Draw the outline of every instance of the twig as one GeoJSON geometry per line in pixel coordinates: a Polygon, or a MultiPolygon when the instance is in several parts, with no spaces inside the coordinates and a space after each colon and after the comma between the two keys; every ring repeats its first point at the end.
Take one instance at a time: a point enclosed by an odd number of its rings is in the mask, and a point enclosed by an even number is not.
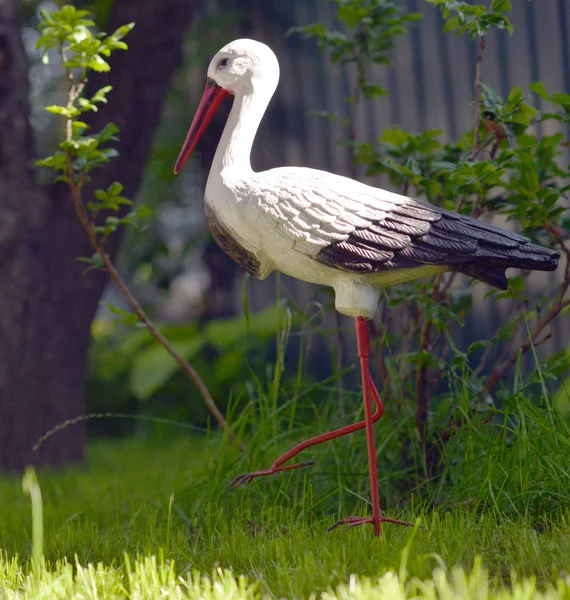
{"type": "Polygon", "coordinates": [[[479,38],[475,76],[474,89],[475,95],[474,118],[473,143],[471,158],[474,161],[479,151],[479,133],[481,116],[480,103],[480,93],[481,73],[485,47],[485,38],[482,34],[479,38]]]}
{"type": "Polygon", "coordinates": [[[512,352],[510,356],[498,364],[493,370],[489,376],[484,386],[485,391],[489,392],[495,387],[502,377],[516,362],[518,358],[519,352],[523,355],[534,345],[535,346],[542,344],[550,338],[551,333],[546,334],[540,341],[537,341],[539,337],[547,326],[558,316],[563,309],[570,305],[570,299],[564,299],[567,291],[570,287],[570,249],[566,246],[560,237],[557,241],[562,249],[566,257],[566,261],[563,280],[548,312],[542,319],[538,319],[535,327],[530,335],[530,339],[524,343],[518,350],[512,352]]]}
{"type": "MultiPolygon", "coordinates": [[[[514,329],[509,336],[508,341],[504,344],[500,354],[495,362],[498,364],[502,363],[508,357],[512,347],[517,339],[517,335],[520,330],[523,319],[525,315],[528,311],[527,306],[523,304],[517,312],[516,316],[509,321],[509,326],[516,324],[514,329]]],[[[488,344],[482,355],[478,365],[473,373],[476,378],[482,374],[492,350],[497,347],[497,343],[492,343],[498,339],[504,327],[499,325],[491,336],[488,344]]],[[[512,310],[508,310],[506,314],[512,314],[516,308],[513,302],[512,310]]]]}
{"type": "MultiPolygon", "coordinates": [[[[423,365],[418,369],[416,380],[417,399],[416,426],[419,432],[423,447],[426,448],[427,432],[428,402],[429,398],[427,370],[427,366],[423,365]]],[[[430,338],[432,324],[430,320],[426,319],[422,328],[420,336],[420,354],[429,348],[430,338]]],[[[442,280],[442,275],[438,274],[435,278],[431,298],[433,302],[439,303],[441,299],[439,286],[442,280]]]]}
{"type": "Polygon", "coordinates": [[[77,185],[74,178],[71,152],[67,149],[68,169],[68,178],[76,214],[89,238],[92,247],[102,260],[106,270],[113,281],[121,291],[138,317],[143,322],[157,342],[162,345],[196,386],[208,408],[220,426],[225,430],[229,429],[227,423],[212,397],[207,387],[195,369],[180,356],[146,314],[122,278],[99,242],[96,235],[93,224],[88,217],[77,185]]]}
{"type": "Polygon", "coordinates": [[[365,78],[364,67],[361,61],[357,61],[357,76],[351,104],[351,110],[349,128],[349,137],[351,144],[351,177],[356,180],[357,174],[357,169],[355,161],[355,144],[357,136],[357,123],[360,105],[361,89],[365,82],[365,78]]]}
{"type": "MultiPolygon", "coordinates": [[[[172,346],[147,315],[130,290],[120,275],[98,239],[94,223],[90,220],[81,196],[80,188],[76,180],[73,165],[73,157],[69,144],[66,149],[67,163],[67,178],[76,214],[90,241],[91,245],[102,261],[110,277],[123,294],[135,313],[158,343],[166,350],[195,385],[202,397],[208,409],[223,430],[229,431],[228,424],[217,406],[206,385],[197,372],[172,346]]],[[[69,84],[68,107],[70,108],[79,96],[83,88],[84,82],[75,85],[72,72],[66,70],[69,84]]],[[[66,137],[67,142],[72,142],[72,118],[67,118],[66,137]]],[[[230,433],[233,440],[235,437],[230,433]]]]}
{"type": "MultiPolygon", "coordinates": [[[[416,380],[417,402],[416,424],[424,447],[426,449],[427,431],[428,401],[431,386],[427,373],[427,367],[423,364],[418,371],[416,380]]],[[[481,114],[480,103],[481,72],[485,46],[485,36],[479,36],[474,86],[475,97],[474,114],[473,143],[471,160],[475,159],[479,151],[480,138],[479,134],[481,114]]],[[[440,302],[448,291],[457,275],[455,272],[449,275],[442,288],[442,274],[437,275],[434,282],[432,297],[433,302],[440,302]]],[[[422,328],[420,339],[420,352],[426,351],[430,344],[431,322],[427,319],[422,328]]],[[[484,209],[479,207],[476,201],[472,211],[473,218],[478,218],[484,209]]],[[[460,211],[465,201],[463,196],[458,199],[456,206],[456,212],[460,211]]]]}
{"type": "Polygon", "coordinates": [[[531,340],[525,341],[516,352],[512,353],[508,360],[505,361],[495,368],[487,380],[483,388],[488,394],[494,388],[502,376],[523,356],[534,346],[536,348],[548,341],[552,336],[552,332],[548,332],[542,339],[535,341],[533,335],[531,340]]]}

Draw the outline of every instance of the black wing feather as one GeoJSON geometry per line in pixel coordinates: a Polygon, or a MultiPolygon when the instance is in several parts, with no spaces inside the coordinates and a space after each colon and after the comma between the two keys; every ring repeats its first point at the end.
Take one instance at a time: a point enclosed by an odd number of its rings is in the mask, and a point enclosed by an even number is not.
{"type": "Polygon", "coordinates": [[[429,265],[443,266],[481,280],[504,290],[507,286],[505,271],[508,267],[549,271],[557,269],[559,253],[537,245],[519,234],[501,229],[493,225],[419,201],[411,199],[404,204],[396,206],[382,220],[374,221],[367,227],[356,228],[344,241],[331,244],[320,251],[316,259],[326,264],[357,273],[380,273],[429,265]]]}

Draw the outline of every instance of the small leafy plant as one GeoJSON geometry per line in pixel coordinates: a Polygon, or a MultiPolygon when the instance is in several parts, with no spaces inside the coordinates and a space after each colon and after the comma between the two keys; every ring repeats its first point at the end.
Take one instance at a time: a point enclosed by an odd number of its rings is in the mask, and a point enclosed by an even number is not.
{"type": "Polygon", "coordinates": [[[86,97],[89,72],[109,72],[111,67],[107,59],[117,50],[128,50],[123,40],[133,27],[133,23],[119,27],[113,34],[96,33],[89,12],[66,4],[57,12],[41,10],[42,21],[39,26],[41,33],[36,47],[44,51],[44,63],[49,59],[49,50],[55,50],[59,57],[68,85],[66,105],[47,106],[46,111],[61,116],[65,121],[65,138],[55,153],[37,162],[38,166],[50,168],[57,174],[56,181],[65,182],[69,187],[76,214],[89,239],[94,252],[92,257],[78,258],[93,268],[105,270],[127,299],[133,312],[110,306],[121,322],[128,326],[138,325],[144,327],[195,384],[208,408],[220,426],[226,430],[227,425],[213,398],[197,372],[168,341],[146,314],[118,272],[104,248],[105,241],[123,225],[138,225],[149,213],[144,207],[133,207],[132,202],[122,195],[123,185],[115,181],[106,189],[96,189],[90,201],[84,202],[83,193],[94,169],[103,167],[119,154],[117,149],[109,144],[117,141],[118,128],[110,122],[98,133],[89,133],[89,124],[83,120],[85,114],[98,110],[101,104],[107,103],[107,95],[112,91],[111,86],[104,86],[91,95],[86,97]]]}
{"type": "MultiPolygon", "coordinates": [[[[561,277],[554,289],[543,290],[538,297],[525,286],[529,271],[510,277],[508,291],[487,291],[486,302],[504,304],[508,317],[489,338],[476,341],[465,350],[456,347],[457,332],[472,310],[472,289],[454,272],[386,291],[377,323],[376,361],[388,403],[399,407],[401,420],[414,416],[423,463],[428,478],[437,473],[442,449],[462,428],[494,421],[500,400],[490,396],[523,356],[549,340],[558,319],[569,311],[570,265],[568,192],[570,188],[570,167],[560,159],[569,142],[564,135],[570,122],[570,94],[549,92],[540,81],[529,87],[552,107],[548,112],[539,112],[523,89],[516,85],[505,99],[481,81],[486,36],[492,28],[513,32],[508,14],[512,7],[509,0],[492,0],[487,6],[454,0],[425,0],[441,10],[445,23],[444,31],[467,36],[476,43],[476,67],[474,75],[473,128],[456,140],[441,142],[443,132],[435,129],[415,134],[395,126],[383,132],[375,144],[354,140],[357,105],[366,96],[369,83],[363,76],[363,66],[372,60],[369,42],[389,32],[383,43],[387,52],[392,46],[392,38],[404,32],[406,24],[417,18],[396,17],[396,3],[359,0],[335,0],[338,18],[348,32],[328,31],[322,23],[302,28],[305,35],[316,37],[321,48],[332,49],[331,60],[352,69],[358,90],[346,100],[353,105],[345,125],[355,164],[364,165],[368,176],[384,175],[404,195],[425,198],[432,203],[477,218],[503,216],[518,224],[523,233],[539,243],[559,250],[562,254],[561,277]],[[558,133],[537,137],[534,126],[553,120],[560,125],[558,133]],[[381,15],[375,21],[370,13],[381,15]]],[[[547,383],[569,368],[569,356],[565,352],[548,356],[518,388],[531,394],[537,387],[544,399],[547,383]]],[[[410,446],[403,435],[401,454],[409,467],[410,446]]],[[[380,64],[389,65],[389,55],[384,56],[380,64]]]]}
{"type": "MultiPolygon", "coordinates": [[[[361,100],[368,100],[387,95],[387,91],[382,87],[372,83],[369,78],[369,68],[374,65],[391,66],[390,52],[394,47],[396,38],[406,34],[411,23],[418,21],[422,16],[418,13],[404,13],[394,0],[333,0],[337,6],[337,18],[343,29],[330,31],[321,23],[293,28],[288,33],[301,33],[306,39],[316,39],[319,49],[330,51],[330,61],[342,68],[354,70],[353,92],[346,100],[350,107],[350,117],[342,119],[337,115],[325,112],[313,112],[317,116],[323,116],[333,120],[339,120],[348,128],[349,144],[356,143],[356,126],[361,100]]],[[[355,166],[352,175],[356,176],[355,166]]]]}

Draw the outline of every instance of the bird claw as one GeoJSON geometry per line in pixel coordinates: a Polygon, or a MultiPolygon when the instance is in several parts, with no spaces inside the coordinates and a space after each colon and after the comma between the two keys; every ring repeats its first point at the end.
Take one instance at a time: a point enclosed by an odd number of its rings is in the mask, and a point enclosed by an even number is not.
{"type": "Polygon", "coordinates": [[[238,487],[249,484],[255,477],[262,476],[270,475],[275,472],[270,469],[268,470],[242,474],[237,477],[230,483],[228,487],[238,487]]]}
{"type": "Polygon", "coordinates": [[[271,475],[277,472],[296,469],[297,468],[314,465],[316,461],[306,461],[306,462],[280,467],[272,468],[240,475],[231,482],[228,487],[238,487],[244,485],[248,485],[254,478],[271,475]]]}
{"type": "Polygon", "coordinates": [[[340,520],[327,529],[327,533],[339,527],[346,526],[345,533],[350,529],[354,527],[368,523],[377,526],[378,531],[382,522],[390,523],[400,525],[414,527],[413,523],[381,516],[376,524],[374,517],[358,517],[352,516],[340,520]]]}

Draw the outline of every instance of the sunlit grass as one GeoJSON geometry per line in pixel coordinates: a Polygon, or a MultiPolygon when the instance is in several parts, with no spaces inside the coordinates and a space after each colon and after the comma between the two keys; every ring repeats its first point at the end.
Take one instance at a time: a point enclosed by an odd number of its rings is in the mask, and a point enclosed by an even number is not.
{"type": "MultiPolygon", "coordinates": [[[[201,574],[197,571],[179,574],[174,563],[153,556],[132,561],[127,559],[119,568],[112,568],[101,564],[84,566],[78,563],[71,564],[64,560],[50,569],[43,568],[34,574],[26,573],[16,560],[0,561],[0,593],[2,597],[26,599],[45,598],[64,599],[127,598],[185,598],[199,600],[255,600],[267,596],[260,581],[244,576],[236,576],[231,571],[218,568],[210,575],[201,574]]],[[[403,564],[398,572],[390,570],[376,577],[350,576],[347,582],[322,592],[322,600],[359,600],[383,598],[392,600],[419,599],[460,600],[555,600],[568,598],[570,594],[570,577],[560,578],[541,589],[534,578],[518,580],[513,572],[512,586],[506,588],[489,579],[489,575],[478,559],[471,572],[467,572],[459,566],[448,571],[441,567],[435,569],[431,578],[424,580],[408,575],[403,564]]]]}
{"type": "MultiPolygon", "coordinates": [[[[6,554],[0,562],[0,597],[36,598],[155,597],[190,598],[255,598],[265,595],[276,598],[307,598],[313,593],[326,593],[328,598],[567,598],[570,588],[566,573],[570,568],[570,511],[562,510],[538,520],[532,516],[510,516],[493,509],[482,510],[472,506],[430,508],[412,505],[388,513],[421,522],[414,530],[386,525],[382,539],[373,538],[371,529],[325,532],[338,516],[322,507],[336,505],[333,496],[324,501],[321,496],[322,483],[338,477],[308,470],[259,481],[244,489],[226,489],[243,460],[240,453],[215,436],[145,442],[137,439],[121,442],[99,442],[91,446],[88,466],[59,473],[39,473],[44,503],[45,537],[45,564],[34,571],[31,566],[32,528],[30,500],[22,493],[20,479],[0,479],[0,545],[6,554]]],[[[364,515],[366,503],[356,498],[351,507],[364,515]]]]}

